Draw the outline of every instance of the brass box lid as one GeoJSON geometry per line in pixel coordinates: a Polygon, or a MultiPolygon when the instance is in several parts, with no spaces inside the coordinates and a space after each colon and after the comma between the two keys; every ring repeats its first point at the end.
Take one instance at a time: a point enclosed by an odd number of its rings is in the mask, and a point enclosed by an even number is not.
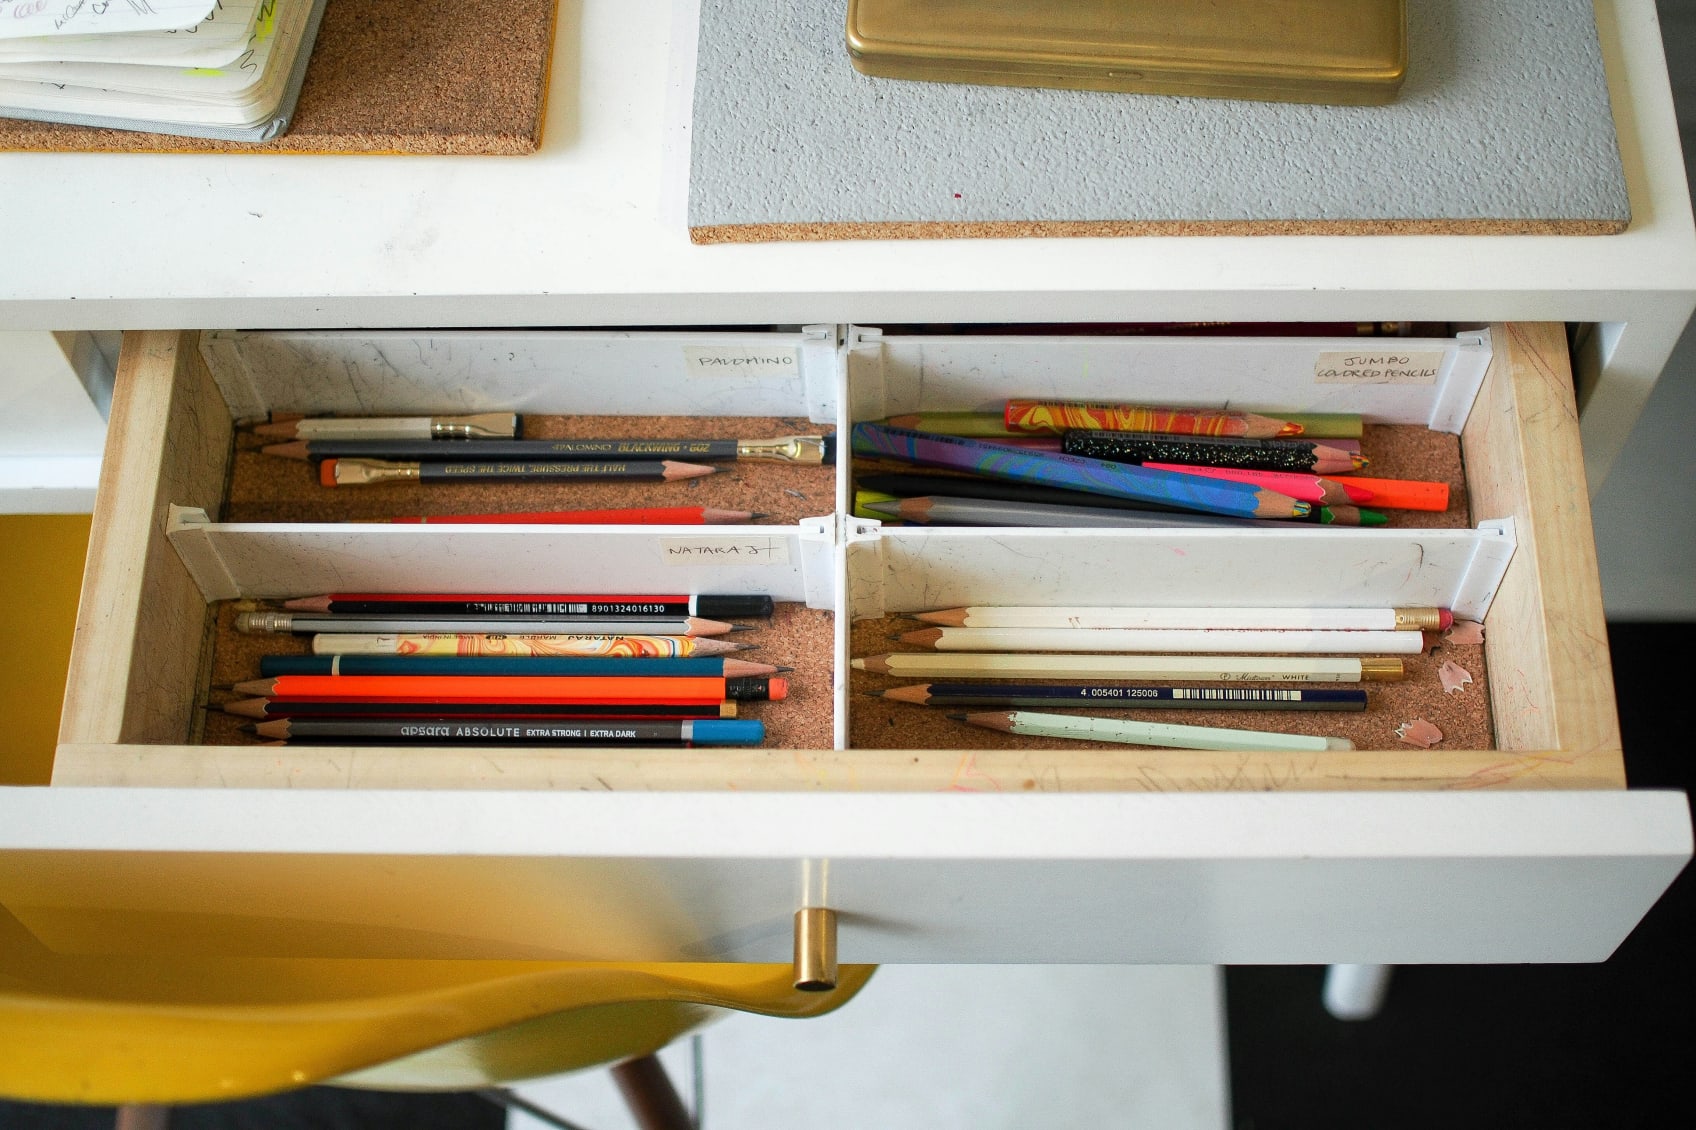
{"type": "Polygon", "coordinates": [[[1335,104],[1376,105],[1393,101],[1407,70],[1404,0],[1044,0],[848,0],[847,43],[854,68],[868,75],[922,80],[1335,104]]]}

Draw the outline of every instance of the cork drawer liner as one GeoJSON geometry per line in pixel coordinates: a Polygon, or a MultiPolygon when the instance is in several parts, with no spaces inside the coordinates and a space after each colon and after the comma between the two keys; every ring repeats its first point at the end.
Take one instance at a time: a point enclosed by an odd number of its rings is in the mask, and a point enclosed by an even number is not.
{"type": "MultiPolygon", "coordinates": [[[[1200,603],[1220,575],[1251,579],[1229,601],[1316,605],[1337,593],[1309,564],[1272,570],[1263,531],[1009,531],[894,528],[847,517],[851,469],[761,468],[807,474],[774,478],[742,506],[773,514],[758,526],[669,528],[395,526],[322,521],[308,493],[259,483],[236,446],[232,421],[262,411],[471,411],[506,406],[537,418],[571,415],[570,425],[736,435],[745,427],[826,429],[904,411],[975,408],[1005,392],[981,362],[986,342],[915,342],[853,327],[811,327],[792,335],[638,334],[364,332],[359,357],[326,363],[308,335],[277,334],[278,357],[293,356],[292,403],[226,356],[241,334],[148,331],[126,334],[54,774],[54,784],[248,787],[1082,791],[1624,787],[1623,771],[1564,333],[1559,325],[1497,325],[1449,346],[1444,378],[1429,388],[1323,387],[1294,409],[1365,412],[1403,426],[1426,422],[1449,428],[1464,477],[1464,529],[1270,531],[1281,552],[1358,562],[1379,555],[1342,602],[1447,603],[1484,612],[1483,648],[1449,650],[1477,681],[1446,699],[1427,677],[1422,699],[1374,701],[1372,725],[1437,708],[1457,736],[1428,751],[1377,740],[1383,728],[1351,731],[1357,751],[1295,756],[1032,745],[999,749],[918,707],[885,708],[849,670],[849,656],[882,649],[889,615],[955,603],[1104,601],[1123,577],[1143,576],[1149,603],[1200,603]],[[776,743],[734,750],[504,750],[253,746],[208,731],[203,708],[219,657],[221,596],[274,597],[329,590],[422,588],[441,562],[470,562],[468,589],[770,590],[783,602],[757,657],[797,666],[795,698],[766,706],[776,743]],[[667,565],[656,540],[669,534],[772,538],[774,565],[667,565]],[[731,356],[769,344],[796,352],[798,373],[726,378],[651,358],[731,356]],[[451,403],[422,402],[403,356],[417,345],[460,364],[451,403]],[[549,350],[565,342],[590,358],[565,373],[549,350]],[[1482,347],[1485,358],[1468,377],[1451,359],[1482,347]]],[[[1147,399],[1255,400],[1210,366],[1190,365],[1147,399]]],[[[1027,390],[1089,397],[1113,387],[1106,369],[1081,355],[1052,365],[1069,380],[1027,390]]],[[[608,499],[554,503],[561,506],[697,504],[680,498],[608,499]]],[[[1016,348],[1096,349],[1079,343],[1024,338],[1016,348]]],[[[1134,352],[1180,347],[1142,339],[1105,346],[1134,352]]],[[[1412,447],[1403,472],[1442,457],[1412,447]]],[[[988,341],[991,357],[1014,343],[988,341]]]]}

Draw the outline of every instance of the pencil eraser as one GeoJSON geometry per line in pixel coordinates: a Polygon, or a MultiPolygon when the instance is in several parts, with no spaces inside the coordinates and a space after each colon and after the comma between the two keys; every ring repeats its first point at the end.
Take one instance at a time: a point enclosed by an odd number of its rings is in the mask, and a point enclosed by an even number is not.
{"type": "Polygon", "coordinates": [[[338,460],[334,459],[324,459],[319,466],[319,478],[322,486],[333,487],[337,485],[337,481],[335,471],[338,460]]]}
{"type": "Polygon", "coordinates": [[[773,701],[779,701],[787,698],[788,692],[788,680],[779,676],[773,676],[768,679],[768,700],[773,701]]]}
{"type": "Polygon", "coordinates": [[[1438,609],[1438,618],[1439,630],[1447,630],[1453,625],[1454,619],[1452,611],[1447,609],[1438,609]]]}

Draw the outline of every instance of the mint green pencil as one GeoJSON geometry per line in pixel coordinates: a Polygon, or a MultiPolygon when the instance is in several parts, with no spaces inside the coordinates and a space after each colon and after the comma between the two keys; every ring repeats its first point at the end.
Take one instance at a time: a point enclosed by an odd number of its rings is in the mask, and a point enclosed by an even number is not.
{"type": "Polygon", "coordinates": [[[976,726],[1021,735],[1079,741],[1101,741],[1171,748],[1234,751],[1320,752],[1355,749],[1350,740],[1287,733],[1145,722],[1110,718],[1025,711],[995,711],[946,715],[976,726]]]}

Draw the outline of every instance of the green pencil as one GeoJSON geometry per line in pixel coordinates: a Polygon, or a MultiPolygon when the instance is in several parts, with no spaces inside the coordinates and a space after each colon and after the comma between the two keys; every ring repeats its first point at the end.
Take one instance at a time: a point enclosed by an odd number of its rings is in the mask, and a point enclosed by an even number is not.
{"type": "Polygon", "coordinates": [[[946,715],[979,727],[1026,736],[1121,743],[1172,748],[1237,751],[1320,752],[1355,749],[1350,740],[1286,733],[1144,722],[1102,717],[1065,715],[1027,711],[996,711],[946,715]]]}

